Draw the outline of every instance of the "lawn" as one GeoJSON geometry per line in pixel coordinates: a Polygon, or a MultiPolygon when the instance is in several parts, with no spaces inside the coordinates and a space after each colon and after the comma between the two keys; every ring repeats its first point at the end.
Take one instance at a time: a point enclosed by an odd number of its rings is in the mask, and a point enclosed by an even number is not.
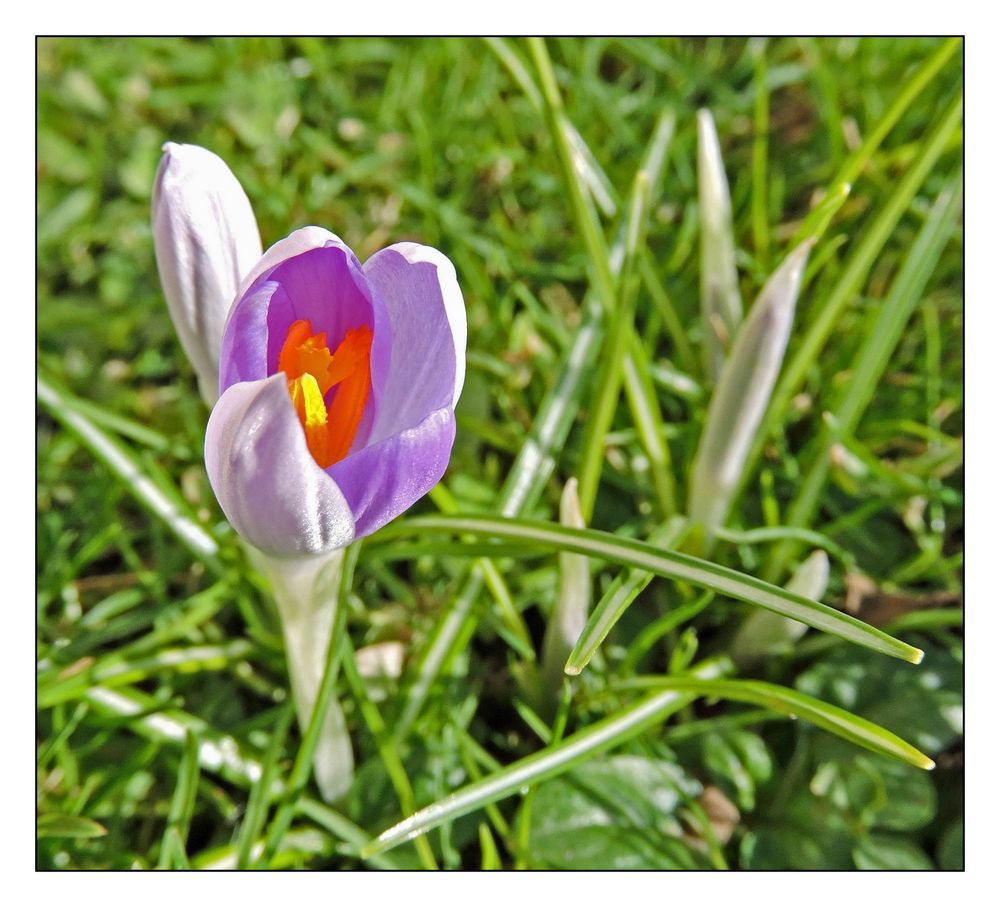
{"type": "Polygon", "coordinates": [[[960,39],[124,39],[39,39],[37,147],[37,864],[38,868],[958,869],[963,867],[963,53],[960,39]],[[154,256],[149,202],[164,141],[202,145],[225,159],[251,200],[265,248],[305,224],[332,229],[362,260],[402,239],[437,247],[455,264],[468,316],[467,368],[451,461],[440,485],[405,514],[349,549],[339,609],[346,626],[330,650],[327,679],[346,716],[356,768],[348,794],[326,803],[309,772],[314,744],[294,720],[281,626],[267,584],[214,499],[202,456],[208,412],[169,318],[154,256]],[[809,254],[795,292],[761,291],[795,248],[809,254]]]}

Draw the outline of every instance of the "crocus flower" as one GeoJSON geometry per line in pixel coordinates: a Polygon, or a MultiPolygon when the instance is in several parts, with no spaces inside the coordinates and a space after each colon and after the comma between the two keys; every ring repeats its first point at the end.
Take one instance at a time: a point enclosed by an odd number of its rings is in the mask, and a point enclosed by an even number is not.
{"type": "Polygon", "coordinates": [[[219,503],[238,532],[259,549],[283,557],[317,554],[343,546],[374,531],[414,503],[439,480],[447,465],[455,434],[454,408],[464,381],[466,328],[465,309],[452,264],[435,249],[403,242],[376,253],[362,266],[349,248],[331,232],[307,226],[274,245],[245,277],[223,333],[220,357],[220,399],[213,410],[206,435],[206,466],[219,503]]]}
{"type": "MultiPolygon", "coordinates": [[[[305,227],[282,239],[262,255],[253,211],[239,183],[220,158],[202,148],[168,143],[157,176],[153,202],[153,228],[158,266],[171,315],[211,410],[204,455],[211,485],[228,519],[248,544],[252,561],[270,578],[283,627],[293,691],[301,727],[307,727],[317,695],[330,642],[342,550],[355,539],[370,534],[413,504],[439,480],[447,466],[455,434],[454,410],[465,378],[466,315],[454,267],[438,250],[403,242],[377,252],[363,266],[339,237],[320,227],[305,227]]],[[[353,763],[350,741],[338,703],[331,703],[314,756],[317,783],[326,800],[334,800],[349,788],[353,763]]]]}

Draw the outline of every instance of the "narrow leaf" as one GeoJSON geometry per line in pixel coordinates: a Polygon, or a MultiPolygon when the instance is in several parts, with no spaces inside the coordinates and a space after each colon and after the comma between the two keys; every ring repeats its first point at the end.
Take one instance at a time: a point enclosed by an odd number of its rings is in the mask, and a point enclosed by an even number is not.
{"type": "MultiPolygon", "coordinates": [[[[621,573],[605,592],[579,636],[566,662],[564,670],[568,675],[577,675],[581,673],[628,607],[653,579],[655,574],[651,571],[632,568],[621,573]]],[[[677,545],[683,536],[687,523],[683,518],[675,517],[649,537],[650,543],[662,548],[669,548],[677,545]]]]}
{"type": "Polygon", "coordinates": [[[196,521],[184,512],[180,494],[168,495],[146,474],[142,466],[125,445],[107,435],[82,413],[65,404],[58,390],[39,376],[36,382],[38,399],[53,417],[78,436],[83,443],[149,511],[164,522],[167,526],[194,555],[218,572],[222,569],[216,558],[218,545],[196,521]]]}
{"type": "Polygon", "coordinates": [[[696,677],[683,676],[660,678],[641,678],[619,685],[623,689],[646,689],[653,688],[738,701],[765,707],[793,717],[800,718],[865,748],[897,759],[925,770],[934,769],[934,762],[924,754],[888,730],[841,708],[779,685],[757,681],[722,679],[703,679],[696,677]]]}
{"type": "Polygon", "coordinates": [[[616,563],[637,567],[671,579],[685,581],[801,621],[815,628],[881,653],[918,664],[924,655],[921,651],[829,606],[804,598],[794,593],[731,569],[677,552],[663,550],[651,544],[591,529],[573,529],[545,522],[472,516],[456,517],[431,516],[400,520],[381,530],[382,538],[415,532],[438,531],[527,541],[557,550],[573,551],[616,563]]]}

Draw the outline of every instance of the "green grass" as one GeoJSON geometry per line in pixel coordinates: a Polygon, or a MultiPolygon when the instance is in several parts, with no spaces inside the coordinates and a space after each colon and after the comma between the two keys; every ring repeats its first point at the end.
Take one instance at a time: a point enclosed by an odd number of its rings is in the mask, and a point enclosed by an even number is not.
{"type": "Polygon", "coordinates": [[[38,282],[37,865],[42,868],[208,867],[397,868],[957,868],[962,865],[963,239],[960,225],[962,45],[938,39],[674,40],[155,39],[43,39],[38,46],[38,282]],[[226,159],[252,199],[265,246],[305,223],[331,228],[364,257],[408,238],[439,247],[455,262],[469,314],[469,364],[454,455],[441,487],[386,530],[353,550],[344,640],[331,650],[324,693],[340,698],[355,747],[356,782],[342,802],[324,805],[309,775],[314,738],[292,722],[282,638],[266,581],[253,571],[215,502],[200,458],[207,415],[167,314],[153,260],[148,198],[163,141],[201,143],[226,159]],[[713,112],[732,201],[734,249],[745,310],[783,257],[805,237],[816,236],[783,367],[743,467],[728,520],[708,553],[683,499],[714,386],[703,365],[710,327],[701,323],[696,111],[713,112]],[[594,610],[560,689],[538,690],[545,626],[562,588],[557,552],[589,555],[594,610]],[[759,603],[818,625],[762,659],[729,658],[739,627],[759,603]],[[831,555],[825,610],[779,588],[816,547],[831,555]],[[559,494],[577,476],[590,531],[559,528],[559,494]],[[362,653],[375,643],[401,648],[402,676],[371,676],[362,653]]]}

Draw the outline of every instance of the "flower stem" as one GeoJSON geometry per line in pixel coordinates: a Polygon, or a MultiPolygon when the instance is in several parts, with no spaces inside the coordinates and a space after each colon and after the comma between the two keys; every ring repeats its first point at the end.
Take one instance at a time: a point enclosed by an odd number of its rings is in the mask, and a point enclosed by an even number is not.
{"type": "MultiPolygon", "coordinates": [[[[306,733],[320,691],[332,638],[339,638],[343,631],[346,615],[343,608],[338,608],[338,590],[344,559],[344,550],[337,550],[331,554],[313,558],[295,560],[275,558],[257,551],[253,551],[254,562],[270,580],[282,625],[292,692],[301,732],[306,733]]],[[[350,788],[353,774],[353,757],[350,739],[339,702],[331,695],[313,756],[313,766],[316,782],[325,801],[334,802],[350,788]]]]}

